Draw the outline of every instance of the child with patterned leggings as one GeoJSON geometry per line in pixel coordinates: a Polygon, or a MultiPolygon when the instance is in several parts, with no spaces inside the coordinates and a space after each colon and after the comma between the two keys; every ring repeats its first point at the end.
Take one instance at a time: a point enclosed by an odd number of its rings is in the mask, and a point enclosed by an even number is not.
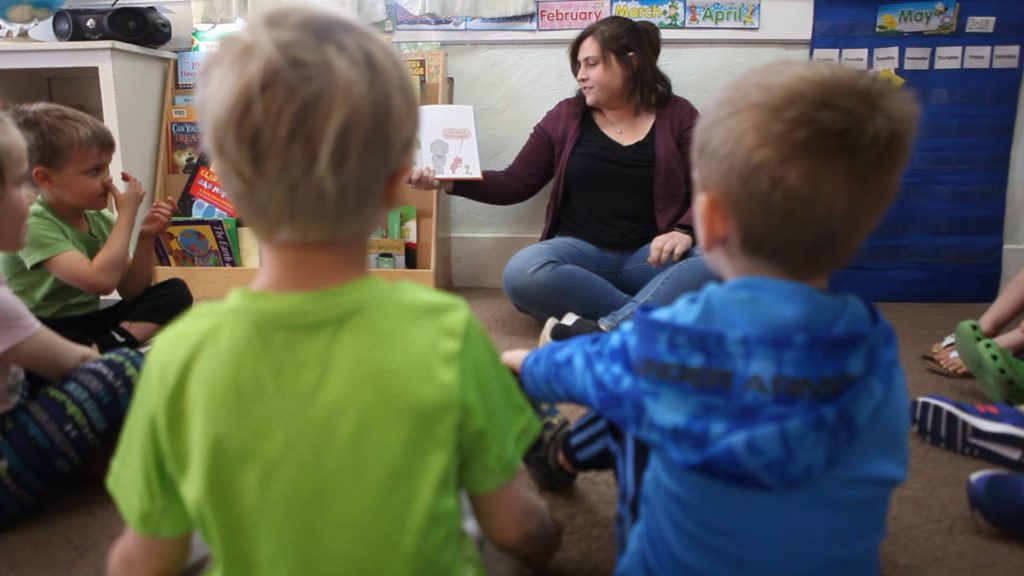
{"type": "MultiPolygon", "coordinates": [[[[10,290],[0,274],[0,530],[8,528],[29,514],[48,491],[58,486],[70,475],[104,448],[112,446],[124,417],[141,360],[139,353],[128,350],[116,350],[102,357],[93,349],[66,340],[39,322],[10,290]],[[53,380],[30,395],[24,381],[24,368],[53,380]]],[[[9,117],[0,111],[0,251],[14,251],[24,246],[29,208],[34,196],[23,183],[28,169],[25,141],[9,117]]]]}

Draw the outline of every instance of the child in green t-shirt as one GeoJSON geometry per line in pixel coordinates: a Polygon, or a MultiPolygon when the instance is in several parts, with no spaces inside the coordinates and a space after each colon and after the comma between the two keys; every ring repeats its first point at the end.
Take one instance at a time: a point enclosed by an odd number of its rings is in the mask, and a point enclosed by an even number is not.
{"type": "Polygon", "coordinates": [[[152,285],[155,258],[153,245],[158,235],[165,230],[176,207],[172,199],[156,200],[142,218],[134,255],[129,250],[131,237],[145,194],[140,182],[126,171],[119,175],[126,189],[118,190],[109,171],[115,144],[111,132],[101,121],[83,112],[57,104],[42,102],[14,107],[11,114],[27,140],[30,177],[39,194],[30,211],[28,238],[23,249],[0,256],[0,270],[6,277],[11,289],[45,325],[68,339],[104,351],[119,347],[135,347],[151,338],[164,325],[191,305],[192,297],[187,284],[176,278],[152,285]],[[121,298],[116,304],[101,309],[100,297],[116,290],[121,298]],[[113,203],[117,216],[106,209],[113,203]]]}
{"type": "Polygon", "coordinates": [[[213,574],[482,574],[482,564],[471,540],[460,531],[459,491],[465,490],[485,536],[534,567],[542,567],[559,547],[560,533],[547,508],[518,471],[520,459],[539,433],[539,423],[481,326],[462,299],[411,283],[387,283],[366,273],[367,237],[395,198],[410,169],[418,112],[406,69],[378,35],[326,5],[292,6],[268,11],[226,40],[204,63],[198,89],[198,111],[212,160],[239,212],[261,240],[263,266],[249,288],[234,290],[224,301],[201,303],[161,333],[150,353],[106,483],[129,527],[111,551],[109,573],[181,572],[193,529],[199,531],[213,553],[213,574]]]}

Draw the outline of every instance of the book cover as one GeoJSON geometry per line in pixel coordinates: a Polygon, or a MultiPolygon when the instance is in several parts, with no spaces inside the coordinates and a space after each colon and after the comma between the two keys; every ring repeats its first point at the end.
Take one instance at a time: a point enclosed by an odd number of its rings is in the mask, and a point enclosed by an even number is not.
{"type": "Polygon", "coordinates": [[[200,154],[196,164],[179,197],[177,215],[184,217],[214,218],[238,217],[238,211],[226,194],[218,177],[210,165],[208,155],[200,154]]]}
{"type": "Polygon", "coordinates": [[[415,147],[414,166],[433,167],[439,180],[478,180],[482,178],[473,106],[467,105],[426,105],[419,108],[420,126],[415,147]]]}
{"type": "Polygon", "coordinates": [[[200,156],[201,140],[201,132],[200,125],[191,106],[173,106],[170,111],[168,123],[168,172],[172,174],[191,173],[195,170],[197,162],[200,156]]]}
{"type": "Polygon", "coordinates": [[[368,241],[368,248],[367,252],[368,258],[367,264],[370,269],[406,269],[405,254],[405,242],[400,238],[370,238],[368,241]]]}
{"type": "Polygon", "coordinates": [[[162,265],[176,267],[235,267],[237,261],[231,245],[228,232],[223,220],[217,219],[174,218],[165,232],[160,235],[154,246],[158,262],[162,265]]]}

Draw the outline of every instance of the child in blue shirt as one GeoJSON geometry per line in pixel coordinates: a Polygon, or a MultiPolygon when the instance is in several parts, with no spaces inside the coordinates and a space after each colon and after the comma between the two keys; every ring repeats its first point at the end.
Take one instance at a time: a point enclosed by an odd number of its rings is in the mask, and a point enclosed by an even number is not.
{"type": "Polygon", "coordinates": [[[620,553],[616,574],[877,574],[890,494],[907,473],[907,395],[893,330],[874,307],[854,296],[828,292],[826,279],[849,261],[895,197],[916,129],[918,108],[912,96],[874,75],[824,63],[787,63],[762,68],[733,83],[698,124],[694,144],[696,232],[709,266],[724,279],[660,309],[643,310],[615,331],[577,337],[532,351],[509,351],[504,358],[532,398],[545,402],[574,402],[592,407],[616,432],[616,471],[620,480],[641,477],[643,486],[620,486],[620,553]]]}

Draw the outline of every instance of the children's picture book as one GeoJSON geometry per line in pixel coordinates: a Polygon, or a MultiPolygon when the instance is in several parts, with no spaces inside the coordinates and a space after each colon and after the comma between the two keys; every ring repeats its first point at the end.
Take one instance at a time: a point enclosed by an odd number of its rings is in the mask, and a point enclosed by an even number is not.
{"type": "Polygon", "coordinates": [[[171,106],[167,128],[168,134],[168,172],[172,174],[191,173],[195,170],[200,154],[201,142],[201,134],[200,125],[191,106],[171,106]]]}
{"type": "Polygon", "coordinates": [[[206,154],[200,154],[195,167],[188,179],[178,200],[178,209],[175,215],[184,217],[213,218],[237,217],[238,213],[236,207],[226,195],[218,177],[210,165],[209,158],[206,154]]]}
{"type": "Polygon", "coordinates": [[[612,0],[611,15],[621,16],[636,20],[643,20],[651,22],[661,28],[684,28],[684,0],[612,0]]]}
{"type": "Polygon", "coordinates": [[[165,266],[178,267],[235,267],[237,260],[237,255],[231,243],[228,227],[235,224],[219,219],[173,218],[165,233],[161,234],[154,246],[158,263],[165,266]]]}
{"type": "Polygon", "coordinates": [[[482,179],[473,107],[468,105],[426,105],[419,108],[420,127],[415,147],[414,166],[434,168],[438,180],[477,180],[482,179]]]}
{"type": "MultiPolygon", "coordinates": [[[[441,83],[441,71],[444,57],[444,53],[439,42],[399,42],[392,45],[403,60],[423,61],[426,69],[424,77],[426,83],[437,84],[441,83]]],[[[410,68],[411,74],[419,63],[407,64],[410,68]]]]}
{"type": "Polygon", "coordinates": [[[208,52],[196,52],[186,51],[177,53],[177,88],[193,88],[196,84],[201,66],[202,62],[208,54],[208,52]]]}
{"type": "Polygon", "coordinates": [[[404,241],[400,238],[370,238],[368,241],[368,249],[367,253],[368,257],[367,266],[371,269],[406,269],[405,254],[405,246],[404,241]]]}
{"type": "Polygon", "coordinates": [[[756,29],[760,28],[761,0],[686,0],[685,28],[745,29],[756,29]]]}

